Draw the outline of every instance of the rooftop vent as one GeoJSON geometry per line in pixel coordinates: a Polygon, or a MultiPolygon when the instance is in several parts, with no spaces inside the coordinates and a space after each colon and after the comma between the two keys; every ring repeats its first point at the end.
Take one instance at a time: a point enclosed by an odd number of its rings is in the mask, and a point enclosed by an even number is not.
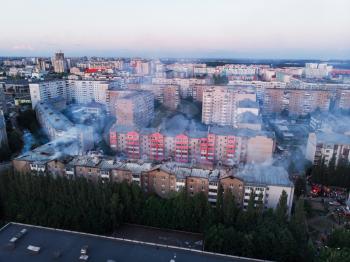
{"type": "Polygon", "coordinates": [[[29,245],[27,248],[27,250],[34,254],[38,254],[40,252],[41,248],[37,246],[29,245]]]}
{"type": "Polygon", "coordinates": [[[27,229],[23,229],[19,232],[9,240],[8,247],[10,247],[14,248],[16,243],[17,243],[19,239],[20,239],[27,233],[27,229]]]}

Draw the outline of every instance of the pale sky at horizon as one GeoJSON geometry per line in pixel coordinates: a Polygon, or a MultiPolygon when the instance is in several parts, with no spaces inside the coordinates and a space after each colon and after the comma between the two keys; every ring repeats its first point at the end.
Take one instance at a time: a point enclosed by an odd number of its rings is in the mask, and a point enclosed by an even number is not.
{"type": "Polygon", "coordinates": [[[215,57],[238,58],[291,58],[350,59],[350,0],[186,0],[114,0],[0,0],[0,56],[25,55],[38,55],[49,56],[58,50],[63,50],[68,57],[81,55],[167,57],[215,57]]]}

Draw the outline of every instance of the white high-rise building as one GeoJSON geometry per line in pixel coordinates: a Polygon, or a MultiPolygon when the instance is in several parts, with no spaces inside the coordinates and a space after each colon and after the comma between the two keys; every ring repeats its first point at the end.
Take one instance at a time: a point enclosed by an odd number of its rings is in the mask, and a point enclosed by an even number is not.
{"type": "Polygon", "coordinates": [[[67,87],[68,101],[75,101],[76,103],[85,104],[94,101],[102,104],[106,104],[106,94],[109,87],[109,83],[101,81],[89,81],[71,80],[67,80],[67,87]]]}
{"type": "Polygon", "coordinates": [[[57,80],[53,81],[49,81],[45,82],[33,83],[29,84],[31,98],[33,110],[39,101],[45,102],[53,98],[63,98],[68,102],[72,102],[84,104],[95,101],[96,102],[106,105],[106,94],[109,87],[113,86],[113,83],[104,81],[95,81],[73,80],[57,80]]]}
{"type": "Polygon", "coordinates": [[[209,86],[203,90],[202,122],[209,125],[211,124],[215,124],[223,126],[230,126],[237,127],[238,117],[242,113],[249,112],[257,116],[258,114],[258,105],[256,102],[256,96],[255,92],[245,91],[235,87],[231,86],[209,86]]]}
{"type": "Polygon", "coordinates": [[[67,86],[66,81],[62,80],[58,80],[54,81],[48,81],[36,83],[33,83],[29,84],[30,93],[32,104],[32,108],[34,109],[38,102],[41,101],[45,102],[53,98],[60,98],[67,99],[67,86]]]}

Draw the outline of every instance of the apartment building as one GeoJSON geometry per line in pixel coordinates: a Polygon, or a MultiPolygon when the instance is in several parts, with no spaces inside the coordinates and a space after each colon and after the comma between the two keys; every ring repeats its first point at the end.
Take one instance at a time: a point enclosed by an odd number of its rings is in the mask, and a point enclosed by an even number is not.
{"type": "Polygon", "coordinates": [[[64,148],[60,147],[62,154],[58,154],[54,150],[59,149],[55,146],[45,145],[17,158],[13,160],[14,169],[18,172],[25,173],[32,172],[37,173],[48,172],[52,175],[59,176],[65,176],[70,178],[81,177],[94,181],[108,181],[134,183],[140,186],[143,191],[148,194],[156,194],[164,198],[168,198],[177,192],[184,190],[191,196],[202,193],[207,197],[209,202],[215,205],[218,195],[218,190],[222,189],[223,197],[230,191],[234,195],[237,206],[246,208],[252,190],[255,194],[255,200],[258,200],[260,194],[263,194],[263,203],[265,208],[276,208],[278,202],[283,190],[288,194],[287,204],[290,212],[293,200],[294,186],[290,180],[287,173],[283,168],[267,165],[249,165],[241,169],[235,170],[221,168],[219,169],[208,169],[195,167],[191,165],[169,162],[159,165],[155,165],[142,161],[134,162],[128,161],[124,161],[102,158],[95,155],[89,155],[69,157],[64,153],[64,148]]]}
{"type": "Polygon", "coordinates": [[[190,130],[184,131],[168,130],[165,128],[158,130],[151,128],[146,128],[136,129],[133,127],[114,125],[110,130],[110,147],[117,152],[121,153],[132,159],[140,159],[158,161],[172,159],[177,162],[189,163],[187,162],[206,164],[220,163],[230,165],[241,163],[259,162],[263,162],[271,159],[275,146],[275,138],[273,133],[258,130],[236,129],[228,127],[220,127],[216,126],[212,127],[207,131],[190,130]]]}
{"type": "Polygon", "coordinates": [[[67,64],[64,57],[64,53],[60,52],[56,53],[52,59],[52,63],[54,68],[54,72],[57,73],[63,73],[67,71],[67,64]]]}
{"type": "Polygon", "coordinates": [[[266,115],[274,113],[279,113],[287,109],[289,113],[293,115],[306,115],[315,111],[319,110],[323,112],[327,112],[329,110],[331,101],[331,94],[329,90],[323,90],[301,89],[265,89],[262,113],[266,115]]]}
{"type": "MultiPolygon", "coordinates": [[[[297,115],[306,115],[315,111],[318,110],[325,112],[329,111],[332,103],[335,105],[335,109],[350,109],[350,94],[349,96],[350,85],[346,84],[330,83],[323,81],[318,81],[300,80],[292,77],[288,83],[282,83],[283,85],[266,86],[264,83],[262,92],[257,91],[258,98],[262,103],[262,114],[267,115],[275,113],[279,113],[284,110],[288,110],[290,114],[297,115]]],[[[266,82],[269,83],[279,83],[277,82],[266,82]]]]}
{"type": "Polygon", "coordinates": [[[108,89],[112,84],[108,82],[98,81],[89,81],[71,80],[67,80],[68,101],[75,102],[75,103],[84,104],[94,102],[100,103],[106,105],[107,100],[106,99],[106,94],[108,89]]]}
{"type": "Polygon", "coordinates": [[[350,109],[350,90],[344,89],[340,89],[336,91],[336,96],[334,108],[336,110],[346,110],[350,109]]]}
{"type": "Polygon", "coordinates": [[[152,84],[171,85],[178,85],[179,87],[180,96],[181,98],[192,97],[193,95],[193,86],[198,85],[208,85],[212,83],[212,80],[208,78],[208,79],[188,78],[152,78],[152,84]]]}
{"type": "MultiPolygon", "coordinates": [[[[80,146],[77,141],[71,140],[65,141],[53,141],[36,148],[19,156],[12,160],[14,171],[21,173],[40,173],[49,172],[53,175],[65,175],[66,173],[65,169],[63,170],[61,169],[66,167],[65,159],[70,156],[77,156],[80,152],[80,146]],[[50,165],[49,162],[54,162],[55,164],[50,165]]],[[[71,173],[72,176],[75,173],[71,173]]]]}
{"type": "Polygon", "coordinates": [[[173,85],[153,84],[128,84],[128,89],[149,91],[154,94],[154,99],[161,103],[162,104],[167,108],[171,110],[176,110],[180,102],[180,95],[179,86],[177,85],[173,85]]]}
{"type": "Polygon", "coordinates": [[[147,126],[152,120],[154,116],[154,96],[151,92],[145,91],[127,90],[119,92],[110,104],[111,114],[116,116],[116,120],[118,125],[129,126],[133,126],[140,127],[147,126]]]}
{"type": "Polygon", "coordinates": [[[329,77],[330,74],[333,68],[334,67],[323,63],[318,64],[316,63],[306,63],[305,66],[304,70],[304,74],[306,78],[324,78],[329,77]]]}
{"type": "Polygon", "coordinates": [[[222,126],[229,126],[238,127],[238,116],[243,113],[247,112],[251,112],[257,116],[259,111],[259,106],[256,100],[256,93],[252,91],[241,89],[239,87],[227,86],[207,86],[203,91],[202,122],[208,125],[210,124],[214,124],[222,126]]]}
{"type": "Polygon", "coordinates": [[[334,157],[336,166],[341,160],[350,160],[350,153],[349,155],[350,147],[350,136],[348,135],[328,130],[329,131],[319,131],[311,133],[309,135],[307,143],[305,157],[315,165],[319,165],[323,161],[327,166],[334,157]]]}
{"type": "Polygon", "coordinates": [[[258,165],[246,165],[243,169],[238,171],[234,176],[244,181],[244,188],[243,207],[245,210],[248,205],[251,193],[254,192],[255,196],[255,201],[259,201],[258,200],[261,194],[262,196],[263,205],[265,209],[270,208],[275,209],[279,202],[280,197],[284,190],[287,194],[287,200],[288,212],[290,216],[293,201],[294,191],[294,185],[289,178],[288,173],[285,169],[281,167],[262,164],[258,165]]]}
{"type": "Polygon", "coordinates": [[[255,65],[248,65],[250,66],[244,65],[238,65],[228,64],[217,68],[219,68],[220,73],[226,76],[231,80],[240,80],[249,81],[256,80],[258,76],[259,68],[259,66],[255,65]]]}
{"type": "MultiPolygon", "coordinates": [[[[235,201],[237,204],[237,206],[241,207],[243,206],[244,186],[244,181],[239,178],[234,176],[233,174],[228,174],[230,175],[221,178],[220,181],[220,185],[223,191],[223,197],[225,200],[225,196],[229,191],[234,197],[235,201]]],[[[210,193],[210,188],[209,191],[210,193]]]]}
{"type": "Polygon", "coordinates": [[[67,141],[72,140],[77,141],[80,146],[82,152],[92,149],[94,145],[93,128],[88,126],[82,125],[77,125],[73,124],[70,120],[57,110],[49,103],[39,102],[36,106],[35,110],[38,121],[50,140],[54,140],[67,141]]]}
{"type": "Polygon", "coordinates": [[[46,102],[47,101],[54,98],[62,98],[69,102],[79,103],[83,104],[91,102],[97,102],[102,104],[107,105],[107,90],[114,87],[114,82],[98,81],[72,80],[55,80],[53,81],[47,81],[29,84],[30,94],[33,109],[35,108],[36,104],[40,101],[46,102]]]}
{"type": "Polygon", "coordinates": [[[287,99],[285,99],[285,91],[284,89],[272,88],[266,88],[264,91],[263,102],[262,109],[262,113],[266,115],[283,112],[282,111],[286,108],[287,108],[287,99]]]}
{"type": "Polygon", "coordinates": [[[228,85],[233,86],[239,86],[242,88],[249,88],[255,90],[257,96],[257,100],[259,101],[263,101],[266,89],[283,89],[286,87],[286,83],[281,81],[269,81],[271,82],[263,81],[248,81],[234,80],[230,80],[228,84],[228,85]]]}
{"type": "Polygon", "coordinates": [[[318,90],[288,90],[287,92],[289,97],[289,101],[288,108],[289,113],[293,115],[306,115],[315,111],[315,110],[319,110],[323,112],[329,111],[331,99],[331,95],[328,91],[318,90]]]}
{"type": "Polygon", "coordinates": [[[176,192],[176,176],[173,174],[163,171],[165,170],[160,170],[162,169],[158,167],[154,169],[147,172],[144,172],[141,178],[141,185],[143,189],[146,193],[154,193],[162,197],[169,197],[171,194],[176,192]]]}
{"type": "Polygon", "coordinates": [[[43,101],[41,102],[46,102],[51,99],[60,97],[67,100],[67,85],[66,81],[62,80],[57,80],[55,81],[49,81],[34,83],[30,83],[29,85],[31,101],[32,101],[32,108],[34,109],[38,102],[43,101]]]}

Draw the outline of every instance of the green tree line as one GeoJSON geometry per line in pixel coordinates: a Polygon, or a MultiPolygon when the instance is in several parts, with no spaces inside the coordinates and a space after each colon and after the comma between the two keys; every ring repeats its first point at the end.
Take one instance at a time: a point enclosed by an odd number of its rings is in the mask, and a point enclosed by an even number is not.
{"type": "Polygon", "coordinates": [[[325,247],[321,249],[320,254],[320,261],[333,262],[349,262],[350,260],[350,230],[348,229],[335,229],[331,234],[329,238],[325,247]]]}
{"type": "Polygon", "coordinates": [[[341,187],[350,188],[350,175],[349,177],[350,169],[350,165],[348,161],[344,159],[340,160],[336,166],[335,157],[332,157],[329,162],[328,167],[323,159],[320,164],[312,168],[311,173],[312,182],[324,185],[341,187]]]}
{"type": "Polygon", "coordinates": [[[212,208],[203,192],[192,197],[182,191],[165,200],[155,195],[145,195],[137,184],[91,182],[83,178],[70,179],[45,175],[14,174],[10,172],[0,175],[0,203],[2,220],[12,221],[58,228],[109,235],[124,222],[146,225],[162,228],[183,230],[204,233],[205,250],[235,255],[282,261],[313,261],[313,250],[309,244],[303,200],[298,200],[292,217],[288,220],[287,195],[284,191],[281,197],[279,204],[275,211],[265,210],[261,195],[255,201],[255,192],[251,195],[245,212],[238,208],[233,195],[228,190],[224,195],[222,187],[219,189],[216,207],[212,208]]]}

